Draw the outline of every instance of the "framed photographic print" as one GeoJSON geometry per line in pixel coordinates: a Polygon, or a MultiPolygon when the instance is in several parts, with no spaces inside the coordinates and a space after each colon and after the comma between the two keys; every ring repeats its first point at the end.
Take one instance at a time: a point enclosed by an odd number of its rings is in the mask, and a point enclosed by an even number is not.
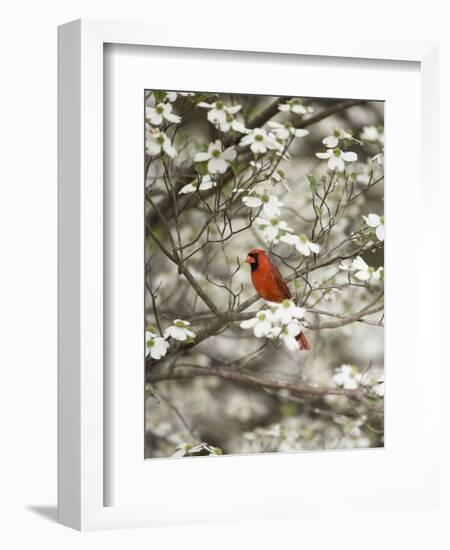
{"type": "Polygon", "coordinates": [[[362,506],[374,509],[434,503],[438,484],[434,444],[418,450],[414,438],[425,421],[419,407],[428,407],[427,430],[436,411],[437,374],[436,337],[423,320],[437,313],[437,297],[426,292],[424,284],[432,264],[433,223],[423,224],[415,239],[405,239],[405,228],[412,220],[433,219],[433,128],[437,115],[435,102],[436,52],[434,43],[363,41],[356,47],[343,41],[279,40],[276,49],[262,40],[236,42],[219,33],[194,43],[183,29],[174,41],[150,24],[82,20],[62,26],[59,32],[59,345],[59,514],[60,522],[80,530],[295,516],[338,507],[342,512],[362,506]],[[413,259],[420,269],[406,269],[413,259]]]}

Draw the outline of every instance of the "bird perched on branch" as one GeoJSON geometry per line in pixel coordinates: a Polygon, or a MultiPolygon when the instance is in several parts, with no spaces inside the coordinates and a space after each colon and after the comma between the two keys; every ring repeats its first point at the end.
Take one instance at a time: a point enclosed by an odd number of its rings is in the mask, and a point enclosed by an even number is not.
{"type": "MultiPolygon", "coordinates": [[[[279,270],[270,260],[266,253],[263,249],[252,249],[247,256],[245,262],[250,264],[251,270],[251,279],[256,292],[265,300],[271,302],[280,303],[287,299],[291,300],[292,296],[287,284],[279,270]]],[[[299,350],[311,350],[310,344],[302,330],[296,338],[299,344],[299,350]]]]}

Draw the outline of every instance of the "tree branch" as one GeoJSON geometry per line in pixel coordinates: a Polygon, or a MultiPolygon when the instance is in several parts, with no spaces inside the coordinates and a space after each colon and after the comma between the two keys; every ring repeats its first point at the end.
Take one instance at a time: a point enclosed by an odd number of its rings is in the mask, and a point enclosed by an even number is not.
{"type": "Polygon", "coordinates": [[[332,322],[328,322],[313,324],[315,323],[309,323],[306,325],[308,329],[313,330],[332,329],[339,328],[357,321],[359,321],[366,315],[370,315],[382,310],[384,307],[384,303],[380,304],[377,306],[374,305],[383,297],[384,293],[385,292],[381,292],[371,303],[363,308],[358,312],[350,316],[341,318],[339,321],[332,322]]]}
{"type": "MultiPolygon", "coordinates": [[[[253,317],[254,313],[248,312],[244,314],[245,310],[260,299],[259,294],[256,294],[247,300],[241,303],[237,310],[220,313],[215,319],[205,325],[201,330],[196,333],[195,343],[189,345],[189,348],[199,344],[211,336],[215,335],[231,323],[247,319],[253,317]]],[[[358,321],[364,316],[381,310],[383,306],[370,310],[373,306],[380,298],[382,295],[377,296],[376,300],[364,308],[354,315],[333,323],[324,323],[316,325],[312,324],[307,327],[312,330],[317,330],[331,328],[337,328],[353,322],[358,321]]],[[[287,277],[285,281],[290,282],[310,272],[320,268],[354,256],[362,251],[353,251],[353,253],[348,255],[340,255],[316,264],[311,268],[307,265],[301,270],[287,277]]],[[[178,353],[186,349],[183,345],[169,353],[166,357],[171,357],[174,353],[178,353]]],[[[368,251],[383,245],[383,243],[375,243],[368,251]]],[[[155,362],[149,357],[146,362],[147,367],[155,362]]]]}
{"type": "Polygon", "coordinates": [[[253,374],[220,366],[208,367],[201,367],[194,365],[176,366],[172,373],[156,373],[151,370],[147,371],[147,382],[151,384],[166,380],[178,380],[194,378],[198,376],[216,376],[223,379],[267,389],[286,390],[297,396],[302,396],[323,397],[329,395],[345,396],[351,398],[361,399],[361,390],[349,390],[338,388],[330,388],[311,386],[307,384],[299,383],[292,383],[276,380],[272,380],[260,377],[253,374]]]}

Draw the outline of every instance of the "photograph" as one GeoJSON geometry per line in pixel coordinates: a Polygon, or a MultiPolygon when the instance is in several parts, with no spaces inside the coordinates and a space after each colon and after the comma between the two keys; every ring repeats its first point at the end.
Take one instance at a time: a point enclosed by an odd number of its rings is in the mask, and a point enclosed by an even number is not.
{"type": "Polygon", "coordinates": [[[146,459],[381,448],[384,444],[384,237],[384,102],[365,98],[345,98],[249,95],[215,91],[144,90],[143,104],[145,228],[145,315],[143,333],[145,360],[145,455],[146,459]]]}

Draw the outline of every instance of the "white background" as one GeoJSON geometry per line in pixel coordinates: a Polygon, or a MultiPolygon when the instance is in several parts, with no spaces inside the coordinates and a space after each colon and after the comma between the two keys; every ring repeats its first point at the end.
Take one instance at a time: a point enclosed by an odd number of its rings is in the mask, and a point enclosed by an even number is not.
{"type": "MultiPolygon", "coordinates": [[[[167,2],[102,0],[53,2],[46,0],[35,2],[18,0],[1,13],[0,164],[2,192],[0,196],[1,290],[0,362],[2,371],[0,404],[1,432],[0,470],[1,516],[0,544],[7,549],[43,545],[47,548],[96,548],[100,545],[112,548],[197,548],[207,545],[216,548],[291,548],[308,544],[315,548],[378,548],[400,544],[409,548],[448,548],[450,544],[448,495],[443,509],[424,512],[403,511],[395,515],[365,515],[363,510],[352,517],[336,515],[318,518],[200,527],[167,528],[106,533],[76,533],[54,523],[56,496],[56,25],[81,16],[132,19],[161,19],[161,23],[170,26],[171,17],[180,17],[198,33],[203,25],[228,27],[232,33],[243,32],[249,26],[261,28],[261,32],[275,41],[278,32],[301,33],[303,28],[317,28],[317,33],[328,36],[335,34],[439,39],[441,43],[441,98],[450,98],[450,41],[444,3],[433,0],[419,3],[377,0],[373,2],[323,0],[302,5],[298,0],[273,3],[233,1],[212,3],[192,0],[167,2]],[[243,23],[238,31],[235,20],[243,23]]],[[[442,409],[443,463],[449,463],[449,410],[445,388],[449,387],[449,372],[442,369],[442,409]]],[[[448,103],[441,104],[441,172],[444,183],[448,177],[447,128],[450,121],[448,103]]],[[[442,256],[448,255],[448,189],[442,184],[441,216],[435,223],[442,223],[442,256]]],[[[443,471],[446,494],[450,494],[449,473],[443,471]]],[[[405,204],[405,224],[409,221],[405,204]]],[[[411,220],[411,232],[417,225],[411,220]]]]}

